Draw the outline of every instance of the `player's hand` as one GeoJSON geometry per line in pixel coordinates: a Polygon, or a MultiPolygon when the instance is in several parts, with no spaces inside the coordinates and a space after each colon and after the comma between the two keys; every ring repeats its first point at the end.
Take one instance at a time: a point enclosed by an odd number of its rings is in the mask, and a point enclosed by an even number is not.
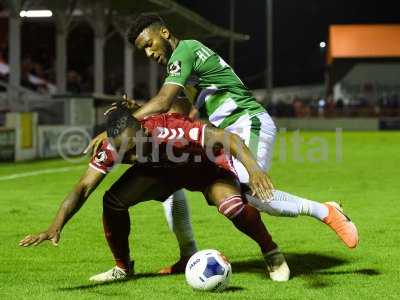
{"type": "Polygon", "coordinates": [[[189,114],[189,118],[194,119],[199,119],[199,113],[198,109],[193,106],[192,106],[191,110],[189,114]]]}
{"type": "Polygon", "coordinates": [[[119,106],[123,106],[127,108],[132,111],[138,107],[138,105],[135,100],[131,99],[125,94],[123,96],[123,100],[121,101],[116,102],[112,103],[111,107],[103,114],[106,116],[111,112],[115,110],[119,106]]]}
{"type": "Polygon", "coordinates": [[[253,172],[250,175],[249,181],[249,185],[252,191],[252,196],[256,196],[258,198],[263,202],[268,202],[272,200],[273,196],[273,190],[274,188],[271,180],[267,174],[261,170],[256,170],[258,171],[253,172]]]}
{"type": "Polygon", "coordinates": [[[57,246],[60,239],[60,232],[58,231],[45,231],[35,235],[29,235],[27,236],[19,242],[19,245],[23,247],[27,247],[33,245],[33,246],[37,246],[38,245],[44,241],[48,240],[52,242],[52,245],[57,246]]]}
{"type": "Polygon", "coordinates": [[[83,153],[85,154],[90,153],[92,157],[96,152],[97,152],[103,141],[107,139],[107,134],[106,132],[102,132],[90,141],[89,145],[87,147],[84,151],[83,153]]]}

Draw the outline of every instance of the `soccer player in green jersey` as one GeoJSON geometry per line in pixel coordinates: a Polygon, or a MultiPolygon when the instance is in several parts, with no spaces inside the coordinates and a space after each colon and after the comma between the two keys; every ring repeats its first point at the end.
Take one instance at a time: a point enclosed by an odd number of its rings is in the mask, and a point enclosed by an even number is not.
{"type": "MultiPolygon", "coordinates": [[[[182,92],[191,100],[200,117],[206,119],[215,126],[239,135],[252,152],[261,168],[266,171],[270,168],[273,146],[277,129],[273,121],[266,111],[255,99],[252,94],[227,63],[215,52],[197,40],[179,40],[168,28],[159,16],[146,14],[138,17],[131,26],[127,36],[129,42],[133,44],[138,49],[144,51],[147,57],[154,60],[158,63],[166,66],[166,80],[158,93],[132,115],[138,119],[157,114],[166,112],[182,92]]],[[[335,203],[320,203],[276,190],[272,190],[272,197],[264,201],[248,196],[247,200],[258,209],[271,215],[295,217],[302,215],[311,216],[323,222],[333,229],[342,241],[350,248],[356,247],[358,240],[358,235],[356,227],[342,212],[339,206],[335,203]]],[[[249,176],[243,165],[238,161],[234,159],[234,165],[240,180],[244,184],[248,183],[249,176]]],[[[281,277],[288,277],[279,273],[279,266],[276,266],[276,273],[281,277]]],[[[185,236],[193,237],[192,233],[185,236]]],[[[182,206],[186,201],[181,201],[182,206]]],[[[191,230],[185,230],[187,234],[191,230]]]]}
{"type": "MultiPolygon", "coordinates": [[[[199,113],[200,117],[206,119],[215,126],[236,134],[240,136],[253,153],[262,169],[266,171],[270,168],[273,146],[277,129],[273,121],[266,111],[255,99],[252,94],[227,63],[215,52],[197,40],[179,40],[168,28],[161,18],[156,15],[141,15],[134,22],[128,32],[128,41],[135,45],[139,50],[143,50],[148,58],[166,66],[166,79],[158,94],[151,99],[133,114],[138,119],[167,111],[180,93],[184,92],[199,113]]],[[[272,215],[295,217],[301,215],[311,216],[329,225],[349,248],[354,248],[358,242],[358,234],[355,226],[342,212],[336,203],[321,203],[298,197],[281,191],[273,190],[273,197],[265,201],[258,201],[248,196],[248,201],[259,209],[272,215]]],[[[242,183],[248,183],[249,176],[245,168],[238,160],[234,160],[234,165],[242,183]]]]}

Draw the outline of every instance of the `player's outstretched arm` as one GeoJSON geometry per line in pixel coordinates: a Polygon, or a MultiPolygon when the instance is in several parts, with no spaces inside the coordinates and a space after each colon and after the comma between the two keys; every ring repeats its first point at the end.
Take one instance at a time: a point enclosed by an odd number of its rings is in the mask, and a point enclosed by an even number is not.
{"type": "Polygon", "coordinates": [[[216,127],[208,126],[205,128],[204,137],[205,141],[204,143],[207,147],[212,145],[219,144],[229,151],[229,152],[243,164],[249,174],[249,184],[254,196],[255,194],[260,200],[267,201],[273,197],[272,193],[273,187],[272,181],[266,173],[262,170],[253,156],[250,150],[244,143],[241,138],[237,135],[216,127]]]}
{"type": "Polygon", "coordinates": [[[53,221],[48,229],[38,234],[32,234],[27,236],[19,242],[19,245],[25,247],[33,245],[35,246],[47,240],[51,241],[53,245],[57,246],[60,238],[60,234],[63,227],[82,206],[91,194],[101,182],[106,175],[89,167],[82,177],[62,203],[53,221]]]}
{"type": "Polygon", "coordinates": [[[174,101],[183,89],[183,87],[179,85],[175,84],[170,84],[168,83],[163,85],[163,86],[157,95],[151,99],[145,104],[138,109],[138,110],[133,113],[133,116],[137,119],[141,120],[145,117],[153,115],[167,112],[171,107],[174,101]]]}

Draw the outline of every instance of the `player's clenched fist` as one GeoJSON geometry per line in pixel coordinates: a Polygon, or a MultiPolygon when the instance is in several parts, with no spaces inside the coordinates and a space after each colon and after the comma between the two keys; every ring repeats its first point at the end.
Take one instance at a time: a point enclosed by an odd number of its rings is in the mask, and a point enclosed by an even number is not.
{"type": "Polygon", "coordinates": [[[44,241],[48,240],[51,241],[54,246],[58,246],[58,242],[60,239],[60,233],[57,231],[49,232],[51,231],[45,231],[35,235],[29,235],[22,239],[19,243],[20,246],[27,247],[32,245],[34,246],[38,245],[44,241]]]}

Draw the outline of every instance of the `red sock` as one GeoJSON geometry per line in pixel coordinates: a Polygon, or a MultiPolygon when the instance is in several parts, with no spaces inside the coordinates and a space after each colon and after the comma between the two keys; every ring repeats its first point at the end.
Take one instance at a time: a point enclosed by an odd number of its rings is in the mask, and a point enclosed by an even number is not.
{"type": "Polygon", "coordinates": [[[130,219],[128,211],[117,211],[104,207],[103,212],[103,226],[105,234],[109,247],[112,252],[117,266],[123,269],[128,272],[130,271],[130,266],[129,243],[128,238],[130,231],[130,219]]]}
{"type": "Polygon", "coordinates": [[[235,227],[258,243],[261,249],[262,253],[270,251],[277,248],[277,245],[273,242],[272,238],[261,219],[259,211],[253,207],[245,203],[243,210],[235,217],[230,220],[234,223],[235,227]]]}

